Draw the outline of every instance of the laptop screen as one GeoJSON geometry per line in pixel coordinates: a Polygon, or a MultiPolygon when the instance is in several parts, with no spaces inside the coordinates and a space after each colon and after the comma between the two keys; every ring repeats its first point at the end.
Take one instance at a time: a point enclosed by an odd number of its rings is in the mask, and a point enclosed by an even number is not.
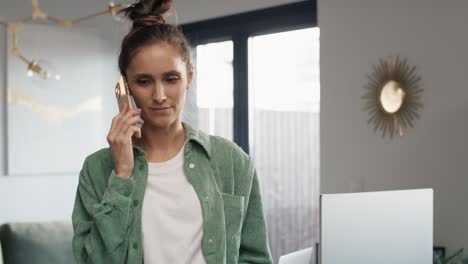
{"type": "Polygon", "coordinates": [[[321,196],[320,207],[321,211],[320,244],[320,264],[396,264],[430,264],[433,260],[433,189],[428,189],[339,194],[325,194],[321,196]]]}

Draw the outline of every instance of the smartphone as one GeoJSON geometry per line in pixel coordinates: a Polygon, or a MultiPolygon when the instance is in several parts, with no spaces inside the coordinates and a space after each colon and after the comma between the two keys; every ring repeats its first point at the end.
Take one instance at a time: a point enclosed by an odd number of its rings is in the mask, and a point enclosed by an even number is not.
{"type": "MultiPolygon", "coordinates": [[[[123,76],[120,76],[120,78],[116,85],[115,89],[115,93],[119,109],[119,112],[121,112],[125,105],[126,104],[128,105],[130,109],[135,109],[136,105],[133,98],[130,93],[128,85],[126,81],[123,76]]],[[[141,128],[141,124],[137,124],[138,127],[141,128]]]]}
{"type": "Polygon", "coordinates": [[[120,78],[116,85],[115,90],[115,92],[119,109],[119,112],[121,112],[123,108],[126,104],[129,105],[130,110],[135,108],[134,101],[130,93],[127,82],[126,81],[123,77],[124,76],[120,76],[120,78]]]}

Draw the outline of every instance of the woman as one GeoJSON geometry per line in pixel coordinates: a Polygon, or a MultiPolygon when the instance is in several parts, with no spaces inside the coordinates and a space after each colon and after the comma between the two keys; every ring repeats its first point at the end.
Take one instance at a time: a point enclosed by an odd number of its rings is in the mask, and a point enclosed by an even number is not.
{"type": "Polygon", "coordinates": [[[119,63],[120,72],[127,81],[137,108],[133,110],[126,107],[114,117],[107,138],[110,147],[99,150],[86,158],[79,177],[79,181],[72,218],[74,231],[73,252],[77,263],[131,263],[161,263],[165,264],[190,263],[272,263],[258,182],[252,160],[235,144],[220,137],[208,135],[182,122],[180,117],[193,76],[193,68],[190,58],[190,48],[182,32],[176,26],[165,24],[163,16],[171,7],[172,0],[144,0],[122,10],[133,22],[132,30],[123,40],[119,63]]]}

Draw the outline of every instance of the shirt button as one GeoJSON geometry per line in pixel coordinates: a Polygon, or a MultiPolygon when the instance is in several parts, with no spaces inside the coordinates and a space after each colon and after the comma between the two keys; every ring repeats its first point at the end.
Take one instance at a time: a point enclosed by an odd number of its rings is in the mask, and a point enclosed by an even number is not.
{"type": "Polygon", "coordinates": [[[192,162],[191,164],[190,162],[189,167],[193,169],[195,166],[192,162]]]}
{"type": "Polygon", "coordinates": [[[209,239],[208,242],[210,244],[214,244],[214,240],[213,239],[209,239]]]}
{"type": "Polygon", "coordinates": [[[133,202],[133,206],[136,207],[137,207],[139,203],[138,200],[134,200],[133,202]]]}
{"type": "Polygon", "coordinates": [[[209,197],[207,196],[205,196],[205,201],[208,201],[209,199],[209,197]]]}

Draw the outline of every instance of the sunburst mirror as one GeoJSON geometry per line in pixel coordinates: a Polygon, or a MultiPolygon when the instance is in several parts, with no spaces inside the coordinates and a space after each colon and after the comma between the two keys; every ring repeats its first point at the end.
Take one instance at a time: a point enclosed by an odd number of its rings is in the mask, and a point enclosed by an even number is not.
{"type": "Polygon", "coordinates": [[[414,127],[415,120],[420,117],[419,112],[420,108],[422,108],[421,97],[423,90],[419,85],[421,79],[416,72],[416,67],[409,65],[406,58],[400,58],[400,56],[390,56],[384,59],[380,59],[378,63],[373,66],[373,70],[371,74],[367,76],[368,82],[365,86],[366,92],[363,98],[365,101],[365,110],[369,112],[369,116],[368,123],[373,125],[375,131],[380,130],[384,138],[388,136],[392,138],[396,135],[403,136],[408,127],[414,127]]]}

